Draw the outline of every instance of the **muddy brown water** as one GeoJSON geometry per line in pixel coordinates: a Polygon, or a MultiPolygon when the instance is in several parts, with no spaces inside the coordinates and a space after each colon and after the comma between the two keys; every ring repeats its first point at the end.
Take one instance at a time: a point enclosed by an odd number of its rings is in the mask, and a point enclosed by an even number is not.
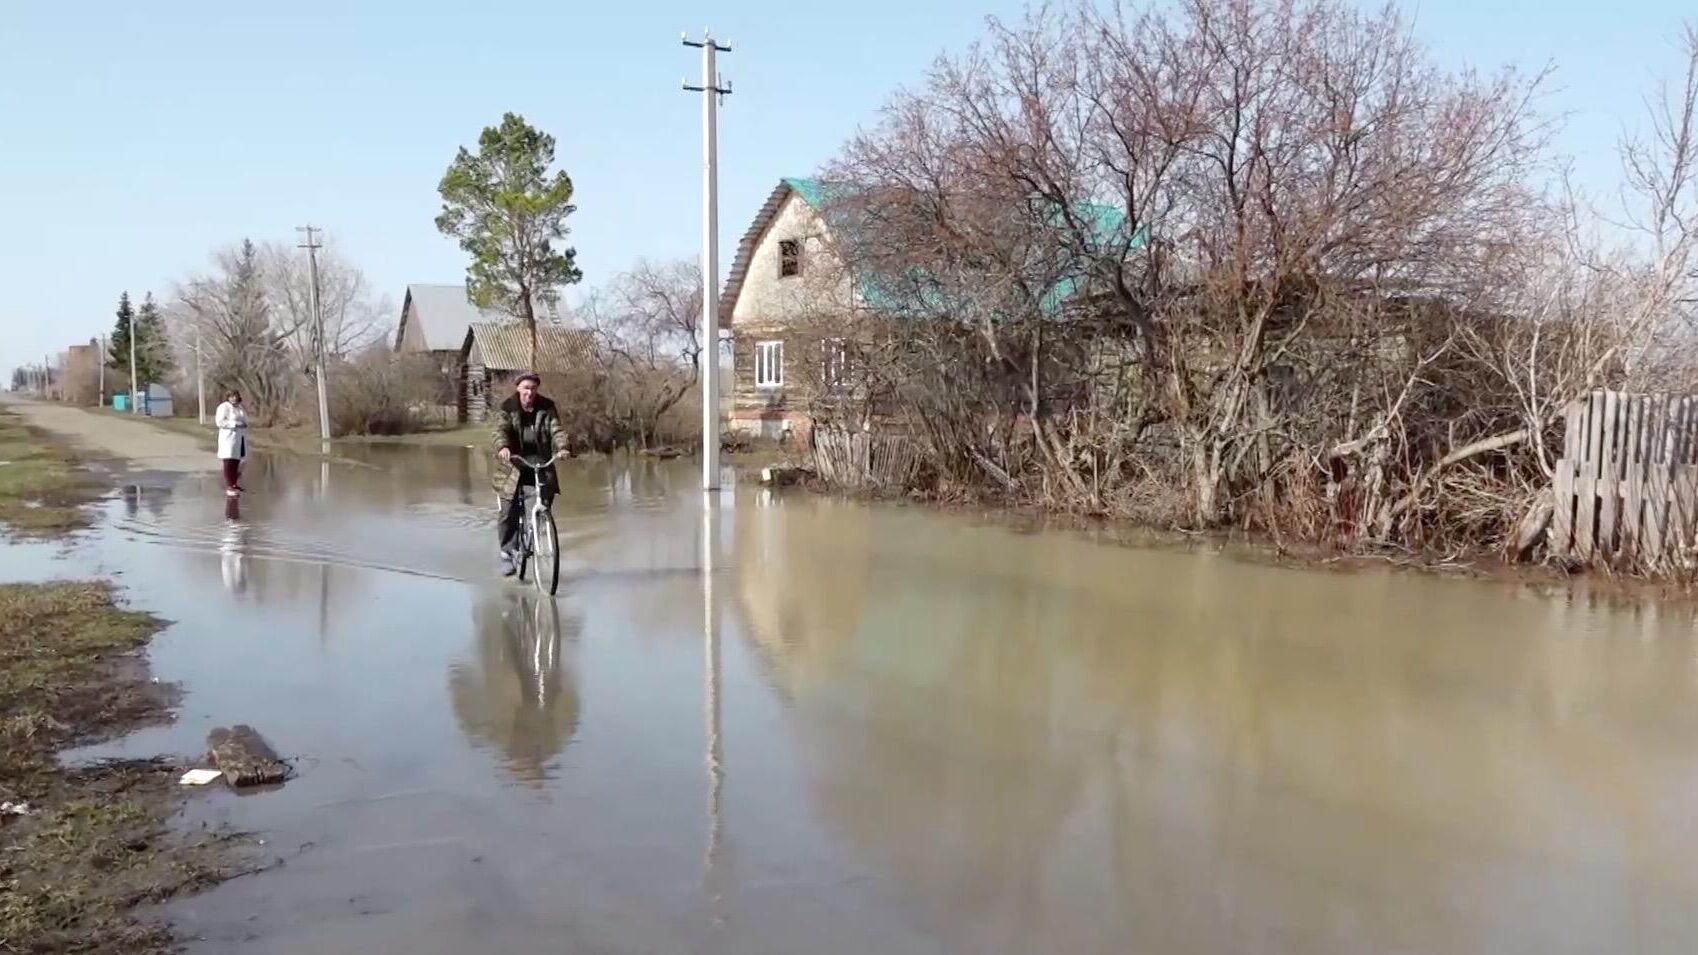
{"type": "Polygon", "coordinates": [[[255,797],[209,791],[191,818],[258,830],[285,865],[165,909],[203,952],[1100,952],[1413,953],[1694,952],[1698,935],[1698,645],[1689,613],[1541,596],[1510,586],[1390,572],[1318,573],[1256,565],[1221,555],[1117,548],[1071,533],[1025,533],[928,511],[731,487],[705,507],[689,463],[572,463],[558,506],[568,577],[554,602],[494,578],[488,490],[478,461],[460,449],[370,448],[356,463],[256,459],[235,520],[211,477],[156,478],[113,499],[109,523],[69,556],[20,551],[3,565],[20,573],[118,572],[135,602],[175,621],[153,648],[155,674],[186,688],[181,720],[102,752],[194,752],[211,726],[247,721],[300,761],[298,780],[255,797]]]}

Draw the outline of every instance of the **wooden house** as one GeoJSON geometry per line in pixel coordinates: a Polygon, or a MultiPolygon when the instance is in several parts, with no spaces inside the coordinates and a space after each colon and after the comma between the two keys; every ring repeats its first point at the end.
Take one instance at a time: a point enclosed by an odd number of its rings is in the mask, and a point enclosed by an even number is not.
{"type": "MultiPolygon", "coordinates": [[[[853,274],[837,251],[844,236],[834,234],[833,222],[846,229],[855,215],[839,186],[805,178],[785,178],[768,197],[738,245],[719,309],[733,340],[733,393],[729,429],[759,437],[780,438],[809,429],[814,412],[823,412],[845,423],[860,415],[875,416],[857,394],[856,369],[863,344],[880,338],[883,323],[922,320],[937,309],[916,306],[905,280],[853,274]]],[[[1057,309],[1071,308],[1087,289],[1083,276],[1059,276],[1044,307],[1057,309]]],[[[1081,203],[1077,209],[1107,238],[1120,232],[1125,219],[1117,209],[1081,203]]],[[[1141,229],[1130,241],[1133,247],[1143,244],[1141,229]]]]}
{"type": "Polygon", "coordinates": [[[542,323],[537,324],[536,361],[532,364],[530,335],[521,323],[504,322],[500,323],[473,323],[467,329],[456,359],[463,373],[461,421],[480,422],[486,420],[490,407],[499,405],[511,390],[516,376],[527,371],[534,371],[543,377],[545,393],[549,387],[551,377],[563,377],[583,372],[590,366],[594,347],[591,334],[587,329],[542,323]]]}
{"type": "Polygon", "coordinates": [[[806,427],[811,393],[832,379],[831,357],[841,357],[842,343],[811,329],[837,327],[853,318],[855,302],[847,272],[836,253],[823,210],[825,187],[813,179],[784,178],[769,196],[739,243],[720,303],[720,314],[732,337],[732,380],[729,430],[774,439],[806,427]]]}
{"type": "MultiPolygon", "coordinates": [[[[407,288],[395,336],[394,351],[418,358],[418,374],[429,377],[433,396],[431,401],[445,416],[457,414],[463,421],[467,397],[464,390],[466,376],[462,361],[465,343],[471,326],[478,323],[497,325],[517,321],[514,317],[496,309],[481,309],[471,303],[464,284],[410,284],[407,288]]],[[[540,302],[537,311],[539,320],[558,320],[557,311],[540,302]]]]}

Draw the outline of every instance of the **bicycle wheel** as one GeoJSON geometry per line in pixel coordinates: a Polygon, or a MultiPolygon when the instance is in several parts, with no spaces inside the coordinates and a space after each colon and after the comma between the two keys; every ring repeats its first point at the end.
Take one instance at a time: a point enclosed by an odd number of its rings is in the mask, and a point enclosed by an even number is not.
{"type": "Polygon", "coordinates": [[[551,514],[548,510],[539,508],[535,514],[535,529],[534,552],[535,559],[534,580],[538,590],[551,596],[556,593],[559,581],[559,565],[560,559],[556,527],[551,514]]]}
{"type": "Polygon", "coordinates": [[[526,581],[529,568],[530,559],[534,551],[533,538],[530,519],[528,515],[520,524],[514,556],[517,572],[517,579],[522,582],[526,581]]]}

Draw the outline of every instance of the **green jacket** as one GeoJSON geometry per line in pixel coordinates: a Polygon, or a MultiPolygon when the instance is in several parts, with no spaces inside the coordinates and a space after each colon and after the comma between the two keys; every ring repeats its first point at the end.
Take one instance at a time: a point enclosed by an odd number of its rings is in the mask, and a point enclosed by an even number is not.
{"type": "MultiPolygon", "coordinates": [[[[536,413],[533,445],[523,446],[521,431],[521,410],[517,395],[511,395],[491,417],[491,451],[496,454],[505,447],[514,454],[537,459],[545,459],[568,447],[567,437],[561,425],[556,404],[550,399],[537,394],[533,406],[536,413]]],[[[505,498],[511,497],[519,490],[520,472],[516,466],[504,465],[497,460],[492,470],[492,486],[498,495],[505,498]]]]}

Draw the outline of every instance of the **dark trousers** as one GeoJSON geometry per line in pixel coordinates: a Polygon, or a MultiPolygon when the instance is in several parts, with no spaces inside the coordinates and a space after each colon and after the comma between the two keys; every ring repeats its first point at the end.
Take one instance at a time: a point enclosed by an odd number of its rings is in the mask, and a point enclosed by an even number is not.
{"type": "Polygon", "coordinates": [[[235,489],[238,484],[241,461],[237,459],[221,459],[224,482],[227,489],[235,489]]]}
{"type": "MultiPolygon", "coordinates": [[[[527,500],[524,490],[531,484],[531,470],[519,465],[520,481],[518,493],[511,497],[498,497],[498,536],[502,552],[511,552],[516,544],[524,518],[527,500]]],[[[554,471],[550,469],[543,472],[541,493],[544,506],[551,507],[558,488],[554,471]]]]}

